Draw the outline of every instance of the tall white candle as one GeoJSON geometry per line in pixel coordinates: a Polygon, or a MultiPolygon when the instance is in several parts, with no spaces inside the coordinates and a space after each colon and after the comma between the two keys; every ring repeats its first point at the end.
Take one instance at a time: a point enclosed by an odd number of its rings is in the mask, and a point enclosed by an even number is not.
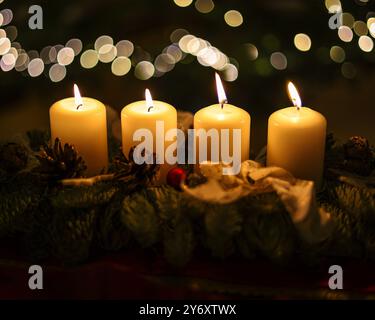
{"type": "MultiPolygon", "coordinates": [[[[229,150],[229,154],[233,154],[234,151],[233,146],[233,129],[240,129],[241,133],[238,138],[241,141],[237,141],[241,147],[240,154],[241,161],[249,160],[250,138],[250,130],[251,118],[249,113],[242,109],[233,105],[228,104],[225,92],[220,78],[218,74],[216,74],[216,81],[219,103],[204,108],[198,111],[194,116],[194,127],[196,134],[197,134],[199,129],[203,129],[207,131],[211,129],[217,129],[219,132],[219,144],[218,149],[219,153],[219,161],[221,161],[221,148],[225,148],[229,150]],[[221,129],[229,129],[230,134],[230,138],[225,146],[221,140],[220,133],[221,129]]],[[[207,160],[212,161],[211,156],[211,142],[209,139],[207,147],[207,160]]],[[[196,139],[196,156],[199,157],[199,137],[197,135],[196,139]]]]}
{"type": "Polygon", "coordinates": [[[87,166],[87,175],[92,176],[98,174],[108,166],[107,130],[106,115],[106,108],[100,101],[90,98],[81,98],[78,88],[75,84],[74,89],[75,97],[63,99],[53,104],[50,109],[50,121],[52,144],[57,137],[61,140],[62,144],[68,143],[73,145],[84,160],[87,166]]]}
{"type": "Polygon", "coordinates": [[[293,84],[289,81],[288,88],[289,94],[295,106],[282,109],[275,112],[269,117],[268,126],[267,166],[279,166],[289,171],[297,178],[314,181],[318,190],[321,186],[324,164],[326,129],[327,123],[325,117],[321,114],[307,107],[303,107],[297,90],[293,84]]]}

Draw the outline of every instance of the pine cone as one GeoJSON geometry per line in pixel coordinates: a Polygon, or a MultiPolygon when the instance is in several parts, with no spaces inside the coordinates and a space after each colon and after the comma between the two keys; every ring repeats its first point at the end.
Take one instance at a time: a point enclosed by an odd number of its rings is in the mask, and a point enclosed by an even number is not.
{"type": "Polygon", "coordinates": [[[0,168],[10,174],[14,174],[23,169],[27,166],[28,160],[28,150],[23,146],[19,144],[15,143],[7,143],[1,147],[0,154],[0,168]]]}
{"type": "Polygon", "coordinates": [[[46,176],[52,180],[58,180],[70,178],[75,178],[82,177],[86,168],[87,168],[83,159],[78,154],[73,145],[65,144],[63,148],[60,141],[57,137],[52,148],[47,145],[44,146],[40,154],[36,156],[39,161],[40,165],[36,168],[36,172],[46,176]]]}
{"type": "Polygon", "coordinates": [[[368,141],[365,137],[357,136],[352,136],[344,145],[344,153],[345,157],[344,164],[344,168],[349,171],[361,175],[365,176],[370,175],[373,169],[374,165],[374,161],[372,151],[370,145],[368,141]]]}
{"type": "Polygon", "coordinates": [[[121,151],[119,156],[115,158],[114,162],[115,180],[117,180],[128,184],[128,188],[133,189],[138,189],[138,187],[144,187],[152,184],[155,180],[159,172],[160,166],[156,162],[156,157],[153,153],[153,158],[152,164],[147,164],[145,163],[140,165],[135,163],[133,158],[134,148],[131,148],[127,159],[121,151]]]}
{"type": "Polygon", "coordinates": [[[356,159],[367,160],[372,157],[372,154],[368,140],[364,137],[360,136],[353,136],[344,144],[345,158],[348,159],[356,159]]]}

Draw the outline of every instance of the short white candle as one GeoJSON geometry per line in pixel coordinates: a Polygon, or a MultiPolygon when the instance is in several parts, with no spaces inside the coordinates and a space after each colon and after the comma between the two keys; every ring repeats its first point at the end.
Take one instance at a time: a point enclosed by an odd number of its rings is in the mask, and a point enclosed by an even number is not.
{"type": "Polygon", "coordinates": [[[106,113],[106,108],[100,101],[90,98],[81,98],[77,85],[74,85],[74,89],[75,97],[63,99],[53,104],[50,109],[50,121],[52,144],[58,137],[63,145],[66,143],[73,145],[84,160],[87,166],[87,175],[92,176],[98,174],[108,166],[107,130],[106,113]]]}
{"type": "Polygon", "coordinates": [[[325,117],[321,114],[307,107],[303,107],[297,90],[293,84],[289,81],[288,88],[289,94],[295,106],[282,109],[275,112],[269,117],[268,126],[267,165],[281,167],[289,171],[297,178],[314,181],[318,190],[321,186],[324,164],[326,129],[327,123],[325,117]]]}
{"type": "Polygon", "coordinates": [[[153,153],[155,153],[157,158],[163,160],[160,169],[160,178],[159,182],[164,182],[168,171],[172,166],[165,162],[165,150],[175,141],[165,141],[165,133],[172,129],[176,130],[177,126],[177,111],[173,106],[165,102],[153,100],[148,89],[146,89],[145,95],[147,100],[138,101],[130,104],[123,108],[121,112],[122,140],[122,150],[125,156],[128,157],[130,149],[141,143],[138,141],[134,141],[134,133],[139,129],[147,129],[152,133],[153,139],[153,153]],[[157,122],[162,121],[164,128],[164,132],[157,132],[157,122]]]}

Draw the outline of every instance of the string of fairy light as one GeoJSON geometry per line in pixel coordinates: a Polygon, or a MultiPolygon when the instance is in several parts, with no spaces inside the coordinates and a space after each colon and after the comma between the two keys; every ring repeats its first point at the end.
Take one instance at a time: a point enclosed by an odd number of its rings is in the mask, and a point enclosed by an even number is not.
{"type": "MultiPolygon", "coordinates": [[[[121,40],[116,43],[110,35],[102,35],[97,38],[92,49],[83,50],[83,42],[77,38],[70,39],[65,45],[48,46],[39,51],[35,50],[26,51],[17,40],[18,34],[17,27],[12,25],[13,13],[11,9],[2,9],[0,13],[0,67],[2,71],[7,72],[15,70],[36,78],[46,73],[52,82],[60,82],[66,77],[68,68],[75,60],[79,60],[80,66],[85,69],[92,69],[100,63],[111,64],[111,71],[113,75],[121,77],[127,75],[133,68],[135,77],[141,80],[147,80],[153,77],[161,77],[166,73],[172,71],[177,63],[185,61],[188,56],[194,56],[201,66],[212,68],[220,72],[226,81],[236,81],[239,71],[239,64],[237,60],[228,56],[204,38],[195,36],[184,29],[176,29],[170,35],[170,43],[154,58],[147,51],[128,40],[121,40]]],[[[342,75],[347,78],[354,78],[356,73],[354,64],[346,60],[345,44],[350,43],[356,40],[360,49],[365,53],[370,53],[374,50],[375,26],[375,17],[370,12],[364,21],[355,19],[351,13],[345,12],[340,0],[324,0],[328,13],[332,14],[339,11],[343,12],[343,25],[336,30],[338,38],[343,44],[332,45],[328,50],[330,59],[341,66],[342,75]]],[[[271,67],[278,71],[287,69],[288,65],[287,53],[276,50],[270,53],[268,58],[260,57],[258,46],[252,43],[245,43],[245,49],[249,61],[255,61],[256,70],[259,74],[267,75],[271,67]]],[[[179,8],[186,8],[193,4],[198,12],[202,14],[208,14],[215,10],[215,4],[213,0],[172,0],[179,8]]],[[[307,52],[312,50],[313,44],[310,36],[305,33],[296,33],[292,42],[298,52],[307,52]]],[[[233,9],[226,11],[223,17],[226,24],[232,28],[238,28],[243,25],[244,19],[240,11],[233,9]]],[[[273,42],[278,41],[275,36],[267,34],[262,40],[262,45],[273,42]]],[[[319,54],[327,54],[326,49],[321,47],[316,49],[319,54]]],[[[365,4],[370,0],[356,0],[365,4]]],[[[5,0],[0,0],[1,5],[5,0]]]]}

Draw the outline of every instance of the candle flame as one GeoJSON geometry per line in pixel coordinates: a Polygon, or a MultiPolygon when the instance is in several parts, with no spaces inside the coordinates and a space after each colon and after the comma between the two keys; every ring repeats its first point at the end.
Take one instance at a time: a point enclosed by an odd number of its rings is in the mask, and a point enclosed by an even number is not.
{"type": "Polygon", "coordinates": [[[146,103],[148,110],[149,113],[150,111],[154,106],[153,105],[153,100],[149,89],[146,89],[145,92],[146,103]]]}
{"type": "Polygon", "coordinates": [[[74,93],[76,108],[79,109],[82,105],[83,107],[83,101],[78,87],[75,83],[74,86],[74,93]]]}
{"type": "Polygon", "coordinates": [[[292,82],[289,82],[288,85],[288,90],[289,96],[294,106],[298,108],[296,109],[300,109],[302,106],[302,104],[300,96],[297,89],[292,82]]]}
{"type": "Polygon", "coordinates": [[[219,102],[222,106],[222,108],[224,104],[227,103],[227,98],[225,92],[220,76],[216,73],[215,74],[216,82],[218,98],[219,102]]]}

